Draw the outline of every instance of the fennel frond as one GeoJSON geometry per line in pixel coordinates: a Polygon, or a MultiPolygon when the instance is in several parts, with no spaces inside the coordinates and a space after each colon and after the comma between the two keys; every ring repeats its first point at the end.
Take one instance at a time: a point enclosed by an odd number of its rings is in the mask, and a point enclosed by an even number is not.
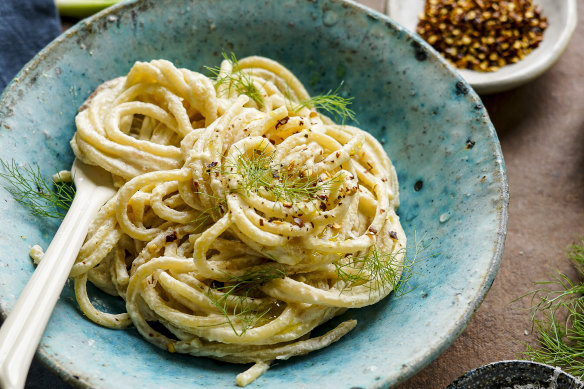
{"type": "Polygon", "coordinates": [[[225,53],[223,53],[223,58],[231,62],[232,66],[232,72],[229,74],[221,74],[221,70],[220,66],[214,67],[205,67],[212,75],[215,80],[215,87],[217,90],[222,86],[227,85],[227,89],[229,93],[233,88],[240,95],[246,95],[260,107],[264,107],[263,97],[260,91],[255,84],[252,75],[242,70],[234,53],[229,56],[225,53]]]}
{"type": "Polygon", "coordinates": [[[317,197],[321,193],[342,182],[341,175],[336,175],[327,179],[323,179],[302,169],[298,166],[281,166],[274,163],[274,153],[256,149],[249,154],[241,152],[235,161],[227,161],[224,167],[229,174],[234,169],[241,178],[238,184],[238,191],[243,194],[248,194],[252,192],[265,191],[274,202],[294,203],[300,201],[309,201],[317,197]]]}
{"type": "Polygon", "coordinates": [[[281,269],[275,266],[270,266],[266,267],[261,267],[250,271],[240,276],[228,274],[227,280],[223,282],[213,281],[207,290],[206,295],[216,308],[226,317],[226,321],[237,336],[241,336],[249,329],[253,328],[261,322],[264,317],[270,313],[273,307],[257,303],[255,298],[260,297],[265,297],[260,290],[261,286],[272,280],[285,277],[287,275],[281,269]]]}
{"type": "Polygon", "coordinates": [[[388,253],[381,250],[375,245],[364,254],[347,256],[340,259],[334,263],[337,274],[337,279],[344,283],[341,293],[345,290],[360,285],[367,285],[370,289],[370,293],[378,292],[386,287],[391,286],[394,294],[398,297],[410,292],[414,289],[406,289],[407,284],[413,275],[412,268],[418,262],[424,259],[437,255],[435,252],[420,258],[420,254],[424,251],[428,249],[431,243],[425,243],[424,239],[418,241],[414,232],[414,252],[409,256],[404,249],[392,253],[388,253]],[[403,255],[403,263],[398,263],[397,257],[403,255]]]}
{"type": "Polygon", "coordinates": [[[534,361],[560,367],[567,372],[581,379],[584,375],[584,280],[584,238],[579,244],[568,246],[568,257],[573,263],[579,274],[579,280],[574,281],[564,274],[558,272],[552,281],[538,282],[539,288],[523,297],[530,295],[537,302],[532,305],[532,321],[538,336],[539,347],[534,347],[527,345],[523,356],[534,361]]]}
{"type": "Polygon", "coordinates": [[[343,123],[348,119],[356,122],[355,112],[349,108],[354,98],[353,97],[345,98],[339,95],[339,91],[343,85],[344,82],[342,82],[334,91],[330,90],[325,94],[312,97],[299,103],[293,107],[293,111],[297,112],[301,109],[306,107],[324,111],[334,115],[343,123]]]}
{"type": "Polygon", "coordinates": [[[29,209],[32,214],[36,216],[55,218],[63,218],[66,214],[75,196],[75,186],[71,183],[51,181],[49,184],[42,176],[38,165],[35,167],[28,165],[19,166],[13,159],[10,163],[0,159],[4,172],[0,172],[0,176],[5,182],[4,188],[8,191],[17,202],[29,209]]]}

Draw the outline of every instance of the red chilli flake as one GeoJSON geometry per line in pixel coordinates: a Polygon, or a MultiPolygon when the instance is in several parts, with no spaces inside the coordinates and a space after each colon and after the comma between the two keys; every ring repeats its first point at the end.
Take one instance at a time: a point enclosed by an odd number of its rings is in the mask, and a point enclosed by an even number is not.
{"type": "Polygon", "coordinates": [[[278,121],[278,123],[277,123],[275,128],[277,129],[281,126],[286,124],[289,120],[289,117],[286,117],[278,121]]]}
{"type": "Polygon", "coordinates": [[[294,217],[293,219],[296,225],[297,224],[300,228],[304,227],[304,222],[301,218],[297,217],[294,217]]]}
{"type": "Polygon", "coordinates": [[[427,0],[425,8],[417,27],[418,34],[440,52],[453,64],[460,69],[468,68],[477,71],[495,71],[506,65],[520,61],[542,42],[544,32],[548,26],[547,18],[541,14],[541,9],[530,0],[427,0]]]}
{"type": "Polygon", "coordinates": [[[172,233],[166,236],[166,242],[172,242],[178,239],[176,231],[173,231],[172,233]]]}

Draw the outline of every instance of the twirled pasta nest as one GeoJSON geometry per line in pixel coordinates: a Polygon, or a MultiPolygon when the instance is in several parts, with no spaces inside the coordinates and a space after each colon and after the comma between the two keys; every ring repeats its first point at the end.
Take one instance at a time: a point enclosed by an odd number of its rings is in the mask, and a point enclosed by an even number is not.
{"type": "Polygon", "coordinates": [[[371,135],[355,127],[336,124],[303,102],[310,98],[303,86],[288,69],[267,58],[249,57],[238,61],[222,61],[216,80],[186,69],[178,69],[167,61],[137,62],[127,76],[104,83],[86,102],[76,118],[77,131],[71,143],[76,156],[88,164],[98,165],[111,172],[120,190],[101,210],[93,223],[71,274],[80,308],[92,321],[111,328],[134,326],[150,342],[169,351],[209,357],[231,362],[255,364],[235,380],[245,386],[267,370],[271,361],[305,353],[325,347],[349,332],[357,323],[349,319],[322,336],[309,337],[312,329],[347,310],[373,304],[388,295],[398,282],[402,271],[406,239],[395,211],[398,205],[398,184],[394,168],[382,147],[371,135]],[[85,284],[89,280],[107,293],[125,298],[127,313],[112,314],[96,310],[88,297],[85,284]]]}

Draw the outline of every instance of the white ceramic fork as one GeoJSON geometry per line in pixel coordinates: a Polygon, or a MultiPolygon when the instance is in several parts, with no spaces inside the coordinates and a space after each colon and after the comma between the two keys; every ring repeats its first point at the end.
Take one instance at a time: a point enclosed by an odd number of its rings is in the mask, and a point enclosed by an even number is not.
{"type": "Polygon", "coordinates": [[[20,389],[24,387],[29,367],[42,335],[84,240],[90,223],[102,205],[115,194],[110,174],[101,168],[84,164],[76,159],[73,164],[72,173],[76,189],[75,197],[67,214],[38,266],[19,297],[15,305],[0,329],[0,387],[4,389],[20,389]]]}

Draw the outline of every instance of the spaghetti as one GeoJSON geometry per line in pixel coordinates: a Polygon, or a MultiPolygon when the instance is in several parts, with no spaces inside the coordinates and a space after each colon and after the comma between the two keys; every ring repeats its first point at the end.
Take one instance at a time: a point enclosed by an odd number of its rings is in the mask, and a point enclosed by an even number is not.
{"type": "Polygon", "coordinates": [[[236,382],[243,387],[265,372],[272,361],[303,354],[331,345],[355,327],[356,320],[346,320],[322,336],[310,337],[312,329],[351,308],[363,307],[381,300],[395,288],[402,271],[406,239],[395,211],[398,206],[398,184],[394,168],[380,144],[370,134],[349,125],[338,125],[309,106],[310,97],[296,77],[279,63],[259,56],[239,60],[224,60],[213,79],[162,60],[135,63],[128,75],[102,84],[81,108],[76,118],[77,132],[70,143],[77,157],[87,164],[99,165],[111,173],[119,189],[94,220],[71,273],[78,302],[88,319],[113,329],[134,326],[149,341],[162,349],[236,363],[253,363],[252,367],[237,376],[236,382]],[[117,315],[95,309],[86,292],[87,281],[126,301],[127,312],[117,315]]]}

